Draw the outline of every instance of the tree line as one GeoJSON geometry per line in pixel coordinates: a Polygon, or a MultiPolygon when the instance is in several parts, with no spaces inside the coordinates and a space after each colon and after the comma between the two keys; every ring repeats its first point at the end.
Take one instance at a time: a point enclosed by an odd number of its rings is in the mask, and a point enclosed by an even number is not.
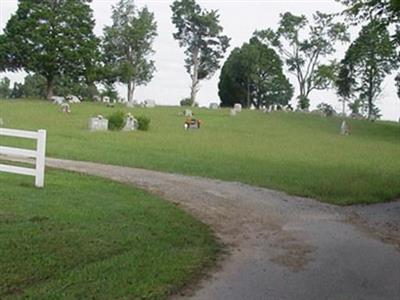
{"type": "MultiPolygon", "coordinates": [[[[335,88],[340,99],[351,107],[353,112],[366,114],[370,118],[376,118],[380,113],[375,101],[380,96],[383,79],[399,67],[400,25],[400,3],[395,0],[337,0],[347,7],[341,15],[347,19],[340,22],[338,16],[316,12],[311,19],[288,12],[281,15],[278,27],[255,31],[249,41],[231,51],[221,70],[218,88],[222,106],[230,106],[238,102],[247,107],[254,106],[258,108],[274,105],[287,105],[294,95],[294,89],[285,72],[293,74],[299,90],[297,100],[299,109],[306,110],[311,106],[309,98],[312,91],[335,88]],[[344,58],[339,61],[331,59],[338,44],[350,43],[344,58]],[[352,23],[363,25],[358,37],[351,43],[348,30],[352,23]]],[[[136,88],[151,81],[155,71],[153,42],[157,35],[157,26],[154,15],[147,7],[138,8],[132,0],[120,0],[112,8],[112,24],[105,27],[101,38],[95,36],[93,32],[95,23],[89,0],[46,0],[42,1],[20,0],[16,12],[9,20],[0,39],[0,71],[14,71],[25,70],[28,74],[24,85],[16,85],[7,91],[8,81],[4,78],[0,83],[0,94],[15,97],[38,93],[49,100],[55,94],[69,92],[89,97],[99,92],[95,84],[100,83],[105,87],[104,93],[115,94],[115,83],[121,83],[127,85],[127,99],[132,102],[136,88]]],[[[221,63],[231,42],[223,32],[218,11],[204,9],[194,0],[176,0],[171,4],[172,22],[177,30],[172,34],[184,51],[184,63],[191,80],[190,97],[186,104],[195,105],[201,81],[212,77],[221,67],[221,63]]],[[[400,73],[395,82],[400,98],[400,73]]]]}

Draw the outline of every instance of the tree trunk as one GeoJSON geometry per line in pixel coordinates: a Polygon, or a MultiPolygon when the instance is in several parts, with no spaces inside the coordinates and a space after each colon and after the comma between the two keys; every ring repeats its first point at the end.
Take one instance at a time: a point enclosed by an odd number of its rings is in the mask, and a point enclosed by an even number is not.
{"type": "Polygon", "coordinates": [[[133,102],[133,98],[135,89],[135,82],[133,81],[129,81],[128,84],[128,92],[127,99],[129,103],[132,103],[133,102]]]}
{"type": "Polygon", "coordinates": [[[47,78],[47,87],[46,96],[47,100],[51,101],[53,96],[54,96],[54,79],[52,78],[47,78]]]}
{"type": "Polygon", "coordinates": [[[373,106],[373,79],[372,70],[370,70],[369,79],[368,97],[368,120],[372,120],[373,106]]]}
{"type": "Polygon", "coordinates": [[[194,107],[195,106],[196,96],[199,89],[199,85],[198,74],[200,62],[199,57],[199,50],[197,49],[196,48],[193,52],[193,64],[194,62],[193,69],[192,79],[191,90],[191,97],[192,107],[194,107]]]}

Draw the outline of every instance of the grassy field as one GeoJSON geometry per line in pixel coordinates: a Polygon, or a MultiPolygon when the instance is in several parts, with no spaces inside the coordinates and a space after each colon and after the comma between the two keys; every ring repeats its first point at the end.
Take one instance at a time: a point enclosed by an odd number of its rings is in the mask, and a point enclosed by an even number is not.
{"type": "Polygon", "coordinates": [[[46,176],[46,187],[42,189],[33,188],[32,178],[0,173],[0,271],[0,299],[163,299],[196,276],[201,268],[212,263],[216,256],[218,247],[209,228],[194,219],[171,204],[131,187],[97,178],[66,172],[48,170],[46,176]]]}
{"type": "MultiPolygon", "coordinates": [[[[351,136],[339,136],[340,118],[325,118],[297,113],[276,113],[266,114],[256,111],[245,111],[235,117],[229,117],[229,110],[194,109],[195,115],[203,120],[204,126],[198,131],[184,132],[183,127],[184,117],[179,115],[183,108],[161,107],[154,109],[129,109],[135,115],[146,115],[152,119],[151,130],[147,132],[116,132],[90,133],[87,128],[88,118],[100,114],[106,116],[119,108],[106,108],[103,104],[89,103],[74,105],[70,116],[60,113],[58,107],[43,101],[0,101],[0,115],[3,119],[6,127],[26,129],[48,129],[48,156],[100,162],[181,173],[241,182],[285,191],[292,194],[310,197],[336,204],[375,203],[394,199],[400,196],[400,125],[392,122],[373,122],[350,120],[351,136]]],[[[22,143],[11,140],[3,140],[9,144],[22,143]]],[[[24,142],[28,147],[30,142],[24,142]]]]}

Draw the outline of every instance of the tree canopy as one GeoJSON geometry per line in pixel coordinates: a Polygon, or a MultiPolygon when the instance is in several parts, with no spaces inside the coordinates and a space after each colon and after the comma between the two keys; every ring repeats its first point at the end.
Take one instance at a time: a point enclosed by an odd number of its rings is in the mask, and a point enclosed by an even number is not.
{"type": "Polygon", "coordinates": [[[195,105],[196,96],[200,86],[199,84],[201,80],[212,77],[220,66],[220,62],[229,46],[229,38],[222,34],[223,29],[219,24],[219,16],[217,11],[213,10],[204,10],[197,4],[195,0],[181,0],[174,1],[171,7],[172,11],[172,21],[177,30],[172,36],[179,41],[179,46],[185,48],[186,57],[185,62],[186,71],[190,74],[192,83],[191,86],[191,99],[192,105],[195,105]]]}
{"type": "Polygon", "coordinates": [[[390,39],[389,33],[386,27],[380,22],[372,19],[370,23],[363,27],[357,39],[352,43],[347,51],[343,61],[339,79],[342,83],[341,92],[347,96],[351,96],[354,92],[368,114],[368,119],[373,119],[377,116],[379,112],[374,102],[381,93],[381,85],[386,75],[390,74],[398,65],[396,57],[396,48],[390,39]]]}
{"type": "Polygon", "coordinates": [[[249,43],[245,43],[239,48],[235,48],[230,55],[224,65],[221,72],[219,84],[219,95],[221,100],[222,106],[232,106],[236,103],[240,103],[245,107],[249,107],[253,105],[258,108],[264,106],[268,107],[274,104],[287,105],[293,94],[293,88],[283,73],[282,62],[274,50],[263,44],[256,38],[252,38],[249,43]]]}
{"type": "Polygon", "coordinates": [[[329,88],[332,82],[334,66],[326,65],[322,64],[322,59],[327,57],[336,51],[335,45],[339,42],[346,42],[350,40],[347,31],[347,26],[341,22],[334,22],[334,16],[318,12],[313,15],[313,22],[311,25],[304,15],[298,16],[287,12],[281,15],[281,19],[277,30],[268,29],[260,31],[256,31],[255,35],[263,41],[267,45],[274,48],[282,55],[282,59],[285,61],[289,71],[296,76],[299,87],[299,108],[304,109],[308,109],[309,105],[309,94],[314,90],[329,88]]]}
{"type": "Polygon", "coordinates": [[[152,79],[155,68],[154,61],[149,58],[154,52],[152,47],[154,39],[157,35],[157,27],[153,14],[145,7],[141,9],[136,8],[133,0],[121,0],[113,8],[112,18],[113,24],[104,28],[103,50],[103,54],[105,66],[105,78],[108,83],[119,82],[126,84],[128,88],[128,93],[127,98],[129,102],[133,101],[134,90],[138,86],[146,84],[152,79]]]}
{"type": "Polygon", "coordinates": [[[91,9],[89,5],[90,0],[46,0],[40,1],[20,0],[17,11],[9,20],[4,30],[4,34],[0,36],[0,61],[2,65],[1,69],[11,71],[22,70],[38,74],[47,79],[47,99],[51,98],[53,94],[53,89],[57,79],[66,76],[71,77],[74,81],[89,80],[93,77],[94,69],[97,60],[98,46],[98,40],[93,33],[94,22],[91,9]]]}

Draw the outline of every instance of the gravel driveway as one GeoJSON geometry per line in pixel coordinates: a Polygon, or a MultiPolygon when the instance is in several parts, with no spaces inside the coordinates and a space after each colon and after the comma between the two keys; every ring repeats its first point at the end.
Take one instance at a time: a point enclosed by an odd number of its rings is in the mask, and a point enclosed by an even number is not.
{"type": "Polygon", "coordinates": [[[290,196],[283,193],[234,182],[228,182],[131,168],[53,159],[47,159],[48,166],[95,175],[141,187],[178,205],[214,228],[217,235],[227,246],[229,253],[215,272],[196,286],[189,289],[173,299],[253,299],[340,300],[374,299],[381,300],[400,300],[400,201],[369,206],[338,207],[321,203],[313,200],[290,196]]]}

